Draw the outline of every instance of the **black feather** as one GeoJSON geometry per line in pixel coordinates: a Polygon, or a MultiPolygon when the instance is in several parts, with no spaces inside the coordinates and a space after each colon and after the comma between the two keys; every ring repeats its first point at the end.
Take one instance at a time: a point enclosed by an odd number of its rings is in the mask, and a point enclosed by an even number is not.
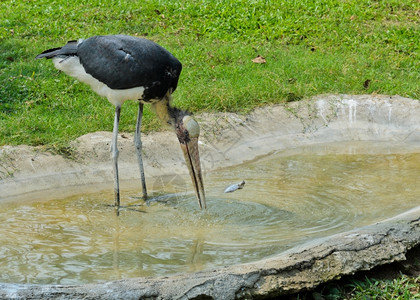
{"type": "Polygon", "coordinates": [[[180,109],[176,107],[170,106],[168,103],[168,111],[170,118],[171,121],[175,123],[172,124],[175,128],[176,124],[177,124],[181,123],[184,117],[187,116],[191,116],[193,115],[189,112],[185,110],[180,109]]]}
{"type": "Polygon", "coordinates": [[[137,87],[145,87],[143,100],[162,99],[169,90],[175,91],[182,68],[181,63],[168,51],[159,45],[150,40],[122,35],[111,35],[109,36],[98,36],[92,37],[84,41],[79,45],[77,53],[86,72],[113,89],[127,89],[137,87]]]}
{"type": "Polygon", "coordinates": [[[161,46],[149,40],[123,35],[109,35],[105,36],[95,36],[78,43],[77,41],[71,41],[61,48],[55,48],[47,50],[37,56],[36,59],[47,58],[77,56],[86,72],[112,89],[117,90],[128,89],[138,87],[143,87],[144,89],[142,100],[147,101],[154,99],[162,99],[168,92],[172,93],[176,89],[182,68],[182,64],[168,51],[161,46]]]}

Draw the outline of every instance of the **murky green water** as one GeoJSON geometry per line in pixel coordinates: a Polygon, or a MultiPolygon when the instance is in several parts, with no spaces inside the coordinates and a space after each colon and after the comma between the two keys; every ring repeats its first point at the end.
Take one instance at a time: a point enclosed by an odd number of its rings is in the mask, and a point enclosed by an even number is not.
{"type": "Polygon", "coordinates": [[[29,201],[22,203],[2,203],[0,209],[0,282],[70,284],[103,281],[142,276],[159,276],[200,270],[253,261],[275,254],[312,239],[344,231],[379,221],[420,205],[420,151],[401,153],[395,146],[349,143],[338,145],[322,145],[296,149],[271,155],[250,163],[205,174],[205,183],[208,200],[208,211],[199,211],[188,177],[170,176],[148,180],[149,187],[155,190],[155,197],[146,204],[136,198],[137,190],[123,190],[122,204],[127,205],[117,218],[113,208],[106,205],[114,203],[112,190],[49,201],[29,201]],[[222,193],[227,185],[246,180],[245,188],[229,194],[222,193]]]}

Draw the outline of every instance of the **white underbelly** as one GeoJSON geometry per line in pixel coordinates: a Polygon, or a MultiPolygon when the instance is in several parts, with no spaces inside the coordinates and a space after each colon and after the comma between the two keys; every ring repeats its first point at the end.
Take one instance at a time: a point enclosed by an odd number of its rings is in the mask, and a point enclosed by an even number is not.
{"type": "Polygon", "coordinates": [[[73,77],[80,81],[85,83],[91,86],[94,91],[101,96],[105,97],[112,103],[117,106],[122,104],[126,100],[141,100],[143,97],[144,87],[138,87],[127,89],[123,89],[119,90],[110,88],[105,84],[96,79],[92,76],[86,72],[79,59],[76,55],[71,57],[64,58],[60,57],[55,57],[52,59],[54,64],[56,68],[64,72],[68,75],[73,77]]]}

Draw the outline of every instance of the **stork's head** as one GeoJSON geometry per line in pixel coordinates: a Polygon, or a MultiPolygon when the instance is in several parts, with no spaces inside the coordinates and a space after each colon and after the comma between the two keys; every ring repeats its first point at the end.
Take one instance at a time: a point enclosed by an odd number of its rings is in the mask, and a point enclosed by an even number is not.
{"type": "Polygon", "coordinates": [[[201,208],[206,208],[206,202],[200,162],[199,156],[198,145],[198,141],[200,130],[199,125],[192,116],[185,112],[177,117],[174,125],[176,134],[177,136],[184,154],[185,159],[192,181],[200,207],[201,208]]]}

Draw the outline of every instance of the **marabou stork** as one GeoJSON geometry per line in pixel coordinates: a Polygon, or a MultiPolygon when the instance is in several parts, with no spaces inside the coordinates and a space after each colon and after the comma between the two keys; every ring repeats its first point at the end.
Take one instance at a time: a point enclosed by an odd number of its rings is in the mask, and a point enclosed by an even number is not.
{"type": "Polygon", "coordinates": [[[193,183],[200,208],[206,208],[205,196],[198,149],[199,126],[190,113],[171,106],[171,95],[176,89],[182,66],[178,59],[161,46],[149,40],[123,35],[93,36],[85,40],[70,41],[62,47],[47,50],[37,56],[37,59],[43,58],[52,59],[55,67],[80,81],[88,84],[99,95],[105,97],[116,106],[111,149],[111,154],[113,162],[115,199],[115,204],[118,210],[120,203],[118,168],[118,153],[117,142],[119,122],[121,107],[125,100],[134,100],[139,101],[138,115],[134,142],[136,149],[142,184],[143,197],[147,198],[147,194],[142,157],[141,124],[144,103],[151,103],[159,118],[174,129],[180,143],[193,183]]]}

